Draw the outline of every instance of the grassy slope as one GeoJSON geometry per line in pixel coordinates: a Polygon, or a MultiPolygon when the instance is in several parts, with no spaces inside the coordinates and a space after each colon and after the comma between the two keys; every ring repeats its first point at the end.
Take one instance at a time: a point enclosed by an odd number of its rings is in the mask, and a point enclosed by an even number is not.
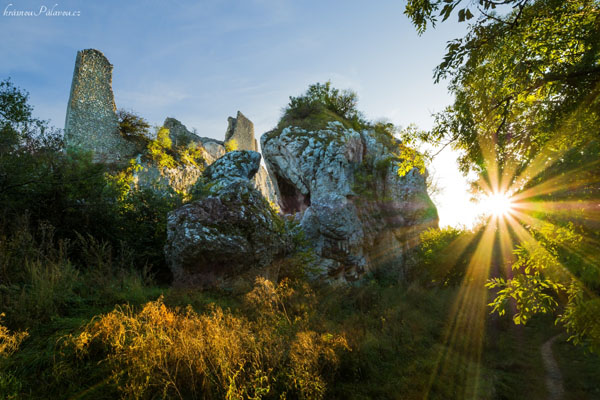
{"type": "MultiPolygon", "coordinates": [[[[327,399],[422,399],[427,392],[430,399],[444,399],[459,398],[456,391],[472,362],[456,354],[454,368],[431,378],[441,354],[448,350],[443,334],[450,307],[457,293],[456,288],[426,289],[415,285],[408,287],[382,284],[373,280],[360,288],[320,288],[316,290],[317,304],[312,317],[313,326],[327,331],[345,334],[352,350],[342,354],[339,370],[328,384],[327,399]]],[[[210,303],[216,303],[241,314],[240,295],[222,292],[202,293],[146,286],[128,290],[124,287],[118,288],[102,302],[98,298],[90,299],[81,298],[78,304],[30,330],[30,336],[14,356],[0,383],[0,391],[5,397],[18,392],[17,398],[63,398],[67,395],[90,399],[115,398],[119,394],[106,378],[108,372],[103,364],[64,365],[57,361],[62,336],[76,332],[95,315],[110,311],[115,303],[128,303],[138,305],[164,294],[168,306],[184,306],[191,303],[197,311],[205,311],[210,303]],[[62,375],[70,377],[68,381],[60,380],[62,375]]],[[[526,326],[515,326],[505,318],[499,319],[488,316],[481,367],[481,379],[477,399],[546,399],[544,372],[539,349],[546,340],[558,332],[550,318],[536,318],[526,326]]],[[[567,399],[593,399],[599,397],[598,389],[600,358],[561,342],[555,345],[555,353],[564,375],[567,399]]]]}

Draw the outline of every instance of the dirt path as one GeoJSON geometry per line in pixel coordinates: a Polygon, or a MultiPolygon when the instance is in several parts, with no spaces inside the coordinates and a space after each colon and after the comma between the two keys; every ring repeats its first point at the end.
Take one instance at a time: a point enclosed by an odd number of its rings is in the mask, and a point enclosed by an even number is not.
{"type": "Polygon", "coordinates": [[[544,343],[541,348],[541,352],[546,372],[546,383],[548,391],[548,400],[559,400],[563,399],[564,391],[563,381],[561,373],[555,358],[554,357],[552,351],[552,345],[557,340],[560,335],[556,335],[544,343]]]}

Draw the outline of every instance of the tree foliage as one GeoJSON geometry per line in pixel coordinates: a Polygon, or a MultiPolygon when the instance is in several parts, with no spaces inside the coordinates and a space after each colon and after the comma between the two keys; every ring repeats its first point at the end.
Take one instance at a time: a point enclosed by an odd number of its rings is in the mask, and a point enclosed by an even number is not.
{"type": "Polygon", "coordinates": [[[285,110],[285,115],[295,119],[305,118],[311,114],[321,110],[326,109],[349,121],[361,119],[360,112],[356,109],[358,97],[355,92],[348,90],[341,91],[331,86],[330,80],[323,84],[319,83],[310,85],[305,94],[295,97],[290,97],[289,104],[285,110]]]}
{"type": "MultiPolygon", "coordinates": [[[[112,170],[106,165],[92,162],[92,154],[76,150],[64,152],[61,132],[49,126],[48,122],[33,117],[33,108],[28,102],[28,94],[11,83],[8,79],[0,84],[0,228],[8,236],[20,229],[20,221],[24,215],[34,231],[39,226],[52,226],[57,239],[78,243],[78,235],[86,235],[107,243],[114,249],[126,247],[137,254],[134,264],[141,269],[150,264],[163,277],[168,276],[162,248],[166,237],[166,213],[182,203],[180,194],[163,195],[149,190],[132,190],[131,174],[112,170]]],[[[168,130],[160,129],[157,141],[147,138],[149,124],[142,118],[131,112],[120,111],[119,115],[121,132],[126,136],[142,138],[140,142],[160,166],[174,166],[168,130]]],[[[77,246],[71,246],[71,256],[76,263],[85,264],[81,258],[82,252],[77,246]]],[[[186,149],[182,158],[197,161],[201,157],[195,149],[186,149]]]]}
{"type": "Polygon", "coordinates": [[[597,216],[589,207],[600,198],[600,167],[598,163],[600,114],[600,3],[596,0],[484,0],[474,1],[452,0],[409,0],[405,11],[420,33],[455,14],[460,22],[469,21],[466,36],[448,41],[445,56],[434,72],[434,81],[448,80],[450,92],[454,95],[453,104],[437,115],[435,127],[419,137],[432,144],[450,145],[461,151],[459,164],[463,172],[473,171],[479,174],[484,187],[492,187],[501,180],[512,186],[513,193],[527,200],[526,220],[520,222],[534,240],[521,239],[514,251],[513,277],[492,279],[488,286],[500,289],[492,305],[494,311],[503,313],[511,300],[518,306],[514,322],[525,323],[536,313],[553,312],[558,309],[558,299],[567,298],[565,312],[556,320],[565,325],[575,341],[592,343],[597,349],[600,342],[597,320],[588,310],[595,309],[600,292],[598,284],[598,237],[597,216]]]}
{"type": "MultiPolygon", "coordinates": [[[[434,72],[435,80],[450,78],[450,90],[455,96],[454,104],[437,116],[437,125],[427,138],[433,142],[451,141],[454,146],[465,151],[461,161],[462,170],[486,171],[485,158],[488,154],[495,154],[500,164],[517,161],[523,163],[534,158],[539,152],[554,150],[556,154],[549,155],[556,160],[564,148],[582,145],[597,137],[597,126],[599,115],[598,84],[600,80],[600,9],[597,1],[582,0],[568,1],[557,0],[531,1],[481,1],[477,7],[479,17],[470,25],[466,36],[448,42],[446,55],[434,72]],[[509,6],[512,10],[503,16],[492,10],[498,5],[509,6]]],[[[434,24],[438,13],[445,20],[462,1],[416,1],[409,1],[406,12],[420,30],[426,29],[427,22],[434,24]]]]}

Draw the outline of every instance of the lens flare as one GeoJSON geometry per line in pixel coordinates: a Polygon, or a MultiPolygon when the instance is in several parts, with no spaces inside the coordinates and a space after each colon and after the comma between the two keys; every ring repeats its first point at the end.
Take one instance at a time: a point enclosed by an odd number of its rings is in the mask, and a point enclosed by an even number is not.
{"type": "Polygon", "coordinates": [[[481,206],[484,214],[489,215],[496,217],[502,217],[506,216],[512,212],[514,207],[514,203],[513,200],[509,194],[505,192],[506,193],[491,193],[481,201],[481,206]]]}

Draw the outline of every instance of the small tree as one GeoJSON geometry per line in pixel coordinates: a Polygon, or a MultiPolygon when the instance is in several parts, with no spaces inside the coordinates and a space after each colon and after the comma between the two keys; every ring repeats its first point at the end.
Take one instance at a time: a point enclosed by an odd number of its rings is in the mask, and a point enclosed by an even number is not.
{"type": "Polygon", "coordinates": [[[0,154],[13,153],[11,152],[26,150],[30,152],[42,149],[48,149],[55,151],[62,148],[62,137],[61,132],[48,126],[48,121],[37,119],[32,116],[33,107],[28,104],[29,93],[13,85],[11,80],[8,78],[0,82],[0,154]]]}
{"type": "Polygon", "coordinates": [[[119,129],[121,133],[125,136],[142,137],[140,138],[150,139],[150,124],[142,117],[134,113],[134,112],[121,109],[117,110],[117,116],[119,123],[119,129]]]}
{"type": "Polygon", "coordinates": [[[305,118],[312,114],[316,114],[326,110],[328,110],[349,121],[357,121],[362,119],[361,113],[356,109],[358,98],[357,94],[350,90],[340,90],[332,87],[330,80],[323,84],[317,83],[309,86],[308,90],[304,94],[297,97],[290,97],[290,101],[284,112],[284,118],[297,119],[305,118]]]}

